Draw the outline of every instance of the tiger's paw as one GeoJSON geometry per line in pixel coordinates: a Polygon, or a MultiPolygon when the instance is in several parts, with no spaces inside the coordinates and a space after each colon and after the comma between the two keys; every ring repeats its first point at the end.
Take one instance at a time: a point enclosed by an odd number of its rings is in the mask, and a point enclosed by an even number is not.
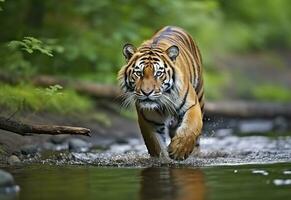
{"type": "Polygon", "coordinates": [[[194,148],[194,145],[196,140],[195,136],[191,135],[181,134],[177,134],[172,140],[168,147],[168,151],[169,155],[170,158],[176,160],[183,160],[187,159],[192,152],[194,148]]]}

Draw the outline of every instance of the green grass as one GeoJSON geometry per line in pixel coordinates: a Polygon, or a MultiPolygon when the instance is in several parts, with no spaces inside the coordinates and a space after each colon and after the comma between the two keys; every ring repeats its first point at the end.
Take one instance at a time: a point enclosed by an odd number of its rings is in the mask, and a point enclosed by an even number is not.
{"type": "Polygon", "coordinates": [[[259,85],[255,87],[252,88],[251,93],[254,98],[258,100],[265,101],[284,102],[291,102],[291,90],[287,88],[281,86],[265,84],[266,85],[259,85]]]}
{"type": "Polygon", "coordinates": [[[18,110],[28,109],[32,111],[46,111],[53,112],[61,114],[71,114],[80,112],[84,112],[88,111],[93,108],[93,102],[89,98],[78,95],[77,93],[71,90],[60,90],[60,88],[53,86],[49,88],[36,88],[32,86],[28,85],[19,85],[15,86],[7,85],[1,85],[0,90],[0,107],[5,108],[11,110],[18,110]]]}

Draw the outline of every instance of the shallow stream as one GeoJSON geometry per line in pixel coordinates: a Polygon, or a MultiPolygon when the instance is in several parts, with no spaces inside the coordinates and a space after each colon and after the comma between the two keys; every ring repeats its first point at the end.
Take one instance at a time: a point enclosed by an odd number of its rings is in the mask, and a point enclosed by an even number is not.
{"type": "Polygon", "coordinates": [[[67,151],[53,152],[44,152],[38,156],[27,158],[24,165],[4,169],[13,175],[16,183],[20,188],[20,192],[0,198],[9,199],[37,200],[72,199],[107,199],[144,199],[148,200],[155,199],[219,199],[224,200],[231,199],[291,199],[291,134],[279,134],[275,133],[265,134],[254,134],[242,136],[227,133],[227,129],[221,132],[215,135],[202,137],[200,143],[200,149],[185,161],[179,162],[172,161],[166,158],[162,159],[154,159],[149,157],[141,140],[133,139],[110,145],[106,150],[95,149],[85,153],[74,153],[67,151]]]}

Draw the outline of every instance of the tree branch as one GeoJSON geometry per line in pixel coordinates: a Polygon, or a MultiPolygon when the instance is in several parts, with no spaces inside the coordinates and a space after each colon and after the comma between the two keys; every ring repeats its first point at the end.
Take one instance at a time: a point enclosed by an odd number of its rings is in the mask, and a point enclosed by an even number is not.
{"type": "Polygon", "coordinates": [[[14,120],[9,119],[2,117],[0,117],[0,129],[1,129],[19,134],[25,136],[31,135],[32,133],[37,134],[44,134],[57,135],[62,134],[81,135],[90,136],[90,129],[79,127],[64,126],[48,125],[35,125],[22,123],[14,120]]]}

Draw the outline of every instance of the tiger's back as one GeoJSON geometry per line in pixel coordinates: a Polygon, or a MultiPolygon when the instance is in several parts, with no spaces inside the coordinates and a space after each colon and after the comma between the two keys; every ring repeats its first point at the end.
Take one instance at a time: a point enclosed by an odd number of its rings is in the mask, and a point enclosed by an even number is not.
{"type": "Polygon", "coordinates": [[[158,47],[164,51],[170,47],[171,45],[175,45],[179,47],[181,56],[177,60],[177,65],[182,71],[182,76],[188,76],[190,81],[195,89],[198,98],[202,113],[204,113],[204,95],[202,67],[202,60],[201,56],[200,51],[197,45],[190,35],[181,28],[172,26],[166,26],[155,34],[153,36],[150,40],[145,41],[138,50],[142,51],[144,48],[144,50],[156,48],[158,47]]]}

